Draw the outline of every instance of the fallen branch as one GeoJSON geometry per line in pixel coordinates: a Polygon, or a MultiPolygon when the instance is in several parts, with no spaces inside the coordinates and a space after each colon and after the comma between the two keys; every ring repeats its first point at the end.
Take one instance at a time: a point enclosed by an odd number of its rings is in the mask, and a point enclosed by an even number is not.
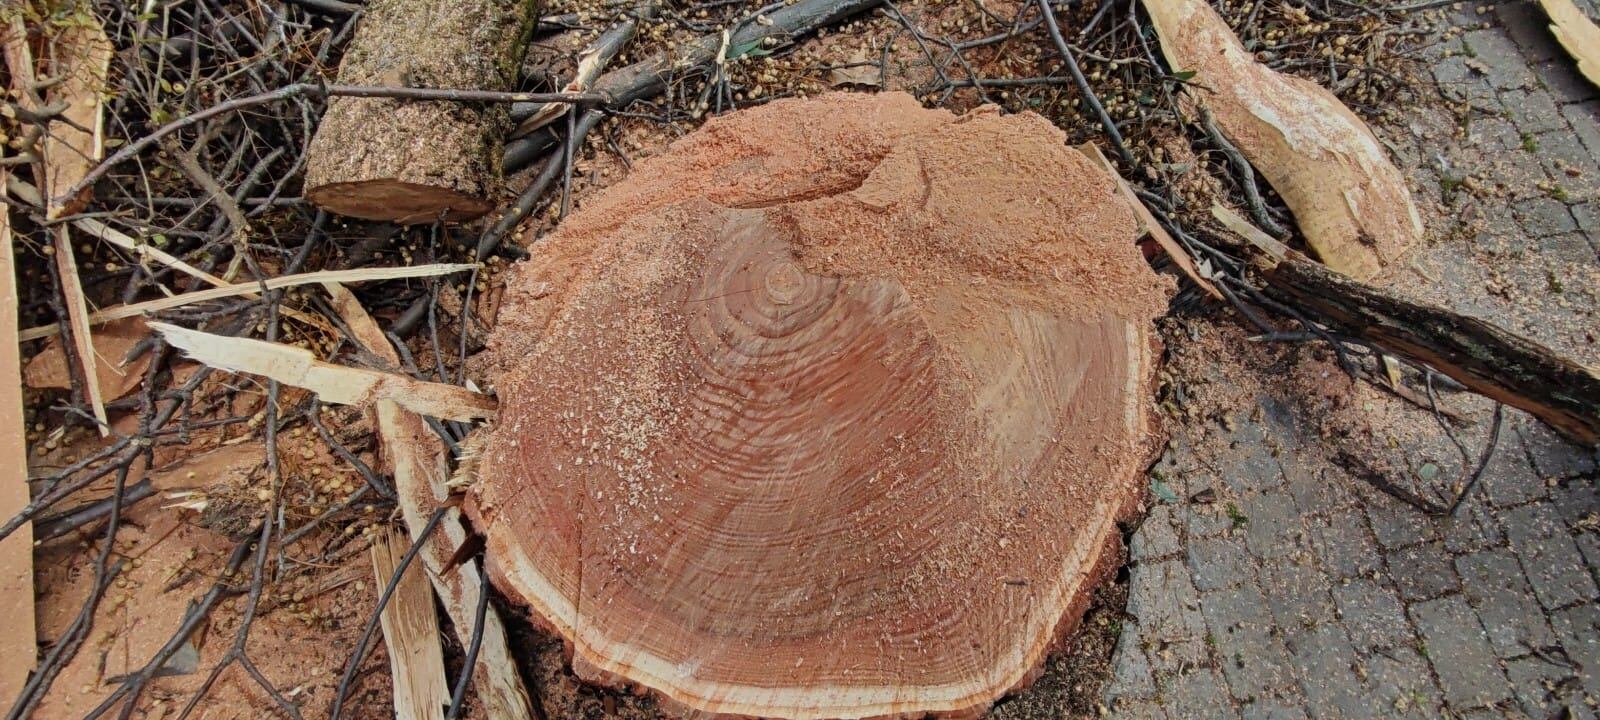
{"type": "MultiPolygon", "coordinates": [[[[95,312],[89,316],[89,324],[98,324],[121,318],[140,316],[197,303],[253,294],[260,292],[304,285],[336,282],[340,283],[430,277],[466,271],[475,268],[475,264],[431,264],[427,265],[317,272],[280,276],[253,283],[240,283],[127,305],[118,306],[95,312]]],[[[40,326],[19,332],[19,340],[26,341],[49,337],[59,332],[56,326],[40,326]]]]}
{"type": "Polygon", "coordinates": [[[1266,294],[1306,314],[1335,331],[1367,342],[1387,353],[1430,368],[1481,395],[1528,412],[1571,441],[1591,448],[1600,443],[1600,373],[1552,349],[1488,321],[1405,299],[1344,276],[1277,242],[1230,212],[1212,212],[1246,241],[1252,264],[1267,282],[1266,294]]]}

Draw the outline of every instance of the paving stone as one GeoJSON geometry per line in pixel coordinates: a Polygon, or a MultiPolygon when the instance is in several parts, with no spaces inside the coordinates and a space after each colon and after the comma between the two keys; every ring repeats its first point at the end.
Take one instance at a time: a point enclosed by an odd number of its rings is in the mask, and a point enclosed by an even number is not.
{"type": "Polygon", "coordinates": [[[1486,494],[1481,488],[1465,500],[1456,515],[1443,521],[1444,544],[1447,550],[1455,554],[1469,553],[1505,544],[1505,536],[1486,499],[1486,494]]]}
{"type": "Polygon", "coordinates": [[[1228,434],[1229,452],[1219,460],[1219,473],[1226,485],[1239,494],[1256,492],[1281,485],[1283,481],[1281,471],[1269,445],[1265,428],[1255,422],[1244,420],[1237,420],[1235,429],[1228,434]]]}
{"type": "Polygon", "coordinates": [[[1534,3],[1514,2],[1495,3],[1495,12],[1508,35],[1518,46],[1523,57],[1533,61],[1547,60],[1561,56],[1562,51],[1551,36],[1548,30],[1549,19],[1534,3]]]}
{"type": "Polygon", "coordinates": [[[1297,704],[1288,704],[1273,700],[1263,700],[1244,705],[1241,710],[1243,720],[1307,720],[1308,716],[1302,706],[1297,704]]]}
{"type": "Polygon", "coordinates": [[[1333,512],[1324,520],[1313,527],[1311,533],[1312,545],[1323,567],[1336,578],[1347,578],[1371,573],[1382,566],[1377,543],[1371,536],[1363,515],[1355,512],[1333,512]]]}
{"type": "Polygon", "coordinates": [[[1523,416],[1515,426],[1535,467],[1542,476],[1561,478],[1594,474],[1596,470],[1595,457],[1565,441],[1543,424],[1523,416]]]}
{"type": "Polygon", "coordinates": [[[1232,531],[1235,524],[1228,514],[1227,507],[1230,501],[1219,499],[1215,502],[1207,503],[1190,502],[1185,505],[1179,516],[1187,531],[1187,535],[1189,539],[1216,537],[1232,531]]]}
{"type": "Polygon", "coordinates": [[[1358,481],[1335,469],[1311,467],[1299,462],[1295,458],[1280,456],[1279,461],[1286,480],[1286,488],[1294,498],[1297,506],[1309,512],[1319,511],[1332,514],[1350,508],[1357,500],[1350,488],[1351,484],[1358,481]]]}
{"type": "Polygon", "coordinates": [[[1367,682],[1372,688],[1374,707],[1380,709],[1386,717],[1425,718],[1442,717],[1443,695],[1433,679],[1433,673],[1427,660],[1413,647],[1396,646],[1364,656],[1361,667],[1365,670],[1367,682]]]}
{"type": "Polygon", "coordinates": [[[1593,251],[1600,253],[1600,202],[1588,202],[1571,206],[1569,210],[1573,213],[1578,225],[1580,234],[1584,236],[1593,251]]]}
{"type": "Polygon", "coordinates": [[[1520,435],[1514,432],[1502,432],[1499,444],[1480,482],[1481,489],[1493,506],[1500,507],[1523,504],[1546,496],[1546,485],[1530,463],[1520,435]]]}
{"type": "Polygon", "coordinates": [[[1412,546],[1388,554],[1390,572],[1403,597],[1408,601],[1429,599],[1460,589],[1460,582],[1452,566],[1451,557],[1445,550],[1442,542],[1436,541],[1412,546]]]}
{"type": "Polygon", "coordinates": [[[1563,649],[1570,660],[1578,666],[1578,674],[1586,691],[1600,698],[1600,605],[1589,603],[1552,613],[1550,617],[1552,626],[1560,641],[1563,649]]]}
{"type": "Polygon", "coordinates": [[[1122,718],[1138,718],[1142,720],[1163,720],[1168,717],[1164,708],[1155,701],[1126,699],[1118,701],[1109,705],[1109,709],[1113,711],[1113,717],[1122,718]]]}
{"type": "Polygon", "coordinates": [[[1491,84],[1498,89],[1524,88],[1534,85],[1534,77],[1516,45],[1509,36],[1497,29],[1487,29],[1466,33],[1461,38],[1479,62],[1478,67],[1483,68],[1491,84]]]}
{"type": "Polygon", "coordinates": [[[1549,197],[1540,196],[1523,199],[1514,205],[1513,211],[1524,229],[1531,237],[1540,238],[1554,234],[1571,232],[1577,229],[1576,221],[1565,204],[1560,201],[1549,197]]]}
{"type": "Polygon", "coordinates": [[[1296,687],[1295,675],[1282,640],[1274,632],[1276,626],[1259,588],[1252,583],[1235,588],[1202,595],[1201,604],[1217,660],[1234,698],[1243,701],[1266,696],[1277,690],[1296,687]]]}
{"type": "Polygon", "coordinates": [[[1539,148],[1537,154],[1551,178],[1575,195],[1583,187],[1593,187],[1596,182],[1600,182],[1600,168],[1594,156],[1572,130],[1564,127],[1560,130],[1534,136],[1539,148]],[[1580,175],[1575,177],[1568,173],[1569,168],[1578,171],[1580,175]]]}
{"type": "Polygon", "coordinates": [[[1509,550],[1500,549],[1457,558],[1456,565],[1463,581],[1464,594],[1477,611],[1492,647],[1499,657],[1510,658],[1527,654],[1530,647],[1540,647],[1555,644],[1556,638],[1550,629],[1516,558],[1509,550]]]}
{"type": "Polygon", "coordinates": [[[1562,115],[1573,133],[1590,152],[1591,157],[1600,157],[1600,101],[1592,101],[1588,103],[1567,105],[1561,108],[1562,115]]]}
{"type": "Polygon", "coordinates": [[[1511,548],[1516,552],[1538,598],[1545,608],[1554,609],[1575,603],[1595,600],[1600,591],[1565,525],[1548,505],[1536,504],[1507,511],[1502,514],[1502,524],[1506,531],[1511,548]]]}
{"type": "Polygon", "coordinates": [[[1530,717],[1539,718],[1557,717],[1556,712],[1568,703],[1580,686],[1572,669],[1558,666],[1536,656],[1506,662],[1506,672],[1522,710],[1530,717]]]}
{"type": "Polygon", "coordinates": [[[1171,684],[1162,688],[1162,696],[1168,717],[1174,720],[1197,720],[1240,719],[1240,713],[1234,706],[1216,671],[1208,667],[1197,667],[1173,677],[1171,684]]]}
{"type": "Polygon", "coordinates": [[[1148,659],[1141,648],[1141,640],[1137,622],[1124,622],[1114,656],[1114,666],[1112,678],[1107,684],[1105,695],[1108,704],[1114,704],[1121,699],[1147,699],[1154,696],[1155,687],[1148,659]]]}
{"type": "Polygon", "coordinates": [[[1335,606],[1329,590],[1332,582],[1325,573],[1311,566],[1281,561],[1261,567],[1259,575],[1261,588],[1273,617],[1284,632],[1326,622],[1334,618],[1335,606]]]}
{"type": "Polygon", "coordinates": [[[1174,527],[1174,511],[1171,505],[1158,504],[1149,513],[1133,535],[1130,544],[1130,558],[1135,562],[1143,562],[1176,554],[1182,549],[1174,527]]]}
{"type": "Polygon", "coordinates": [[[1369,489],[1365,494],[1367,501],[1364,508],[1377,541],[1387,550],[1436,539],[1439,534],[1436,525],[1427,517],[1414,508],[1375,489],[1369,489]]]}
{"type": "Polygon", "coordinates": [[[1356,649],[1365,653],[1401,646],[1414,646],[1416,638],[1410,627],[1400,600],[1395,591],[1369,579],[1358,579],[1334,587],[1332,593],[1339,610],[1339,617],[1356,649]]]}
{"type": "Polygon", "coordinates": [[[1233,537],[1198,538],[1190,543],[1186,559],[1197,589],[1203,592],[1216,590],[1236,585],[1242,582],[1254,582],[1255,576],[1251,563],[1240,540],[1233,537]]]}
{"type": "Polygon", "coordinates": [[[1308,700],[1307,708],[1312,718],[1375,718],[1383,716],[1372,695],[1355,670],[1356,655],[1342,628],[1336,622],[1323,622],[1312,627],[1285,629],[1286,644],[1302,682],[1302,688],[1308,700]]]}
{"type": "Polygon", "coordinates": [[[1412,604],[1409,611],[1426,649],[1425,655],[1437,674],[1449,706],[1458,710],[1486,705],[1508,699],[1511,690],[1497,663],[1491,647],[1472,609],[1461,596],[1451,596],[1440,599],[1412,604]]]}
{"type": "Polygon", "coordinates": [[[1127,612],[1138,620],[1142,642],[1152,666],[1159,673],[1179,666],[1199,664],[1207,658],[1204,621],[1198,610],[1198,597],[1187,569],[1180,561],[1170,560],[1134,567],[1131,572],[1127,612]]]}
{"type": "Polygon", "coordinates": [[[1501,94],[1500,99],[1506,110],[1512,123],[1522,131],[1536,134],[1563,128],[1566,124],[1557,106],[1548,91],[1538,88],[1530,90],[1512,90],[1501,94]]]}
{"type": "Polygon", "coordinates": [[[1292,497],[1286,490],[1274,490],[1247,497],[1238,502],[1239,509],[1248,520],[1243,528],[1246,544],[1252,554],[1259,558],[1276,558],[1284,556],[1306,546],[1305,539],[1306,531],[1292,497]]]}
{"type": "Polygon", "coordinates": [[[1565,57],[1536,63],[1530,66],[1539,84],[1549,90],[1560,105],[1590,100],[1600,95],[1600,91],[1577,71],[1576,65],[1565,57]]]}
{"type": "Polygon", "coordinates": [[[1474,118],[1469,126],[1466,140],[1462,147],[1477,149],[1482,151],[1491,152],[1519,149],[1521,142],[1519,133],[1509,121],[1496,117],[1474,118]]]}

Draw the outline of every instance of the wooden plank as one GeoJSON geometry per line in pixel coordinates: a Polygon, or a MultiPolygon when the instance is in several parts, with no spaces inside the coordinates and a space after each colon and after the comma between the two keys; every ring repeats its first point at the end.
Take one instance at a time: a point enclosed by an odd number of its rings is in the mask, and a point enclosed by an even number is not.
{"type": "MultiPolygon", "coordinates": [[[[23,408],[20,351],[16,338],[18,326],[16,280],[8,208],[0,202],[0,458],[9,459],[0,463],[0,517],[12,517],[29,502],[23,408]]],[[[26,523],[0,543],[0,636],[0,698],[17,698],[35,662],[37,652],[35,622],[31,524],[26,523]]],[[[4,192],[9,174],[0,167],[0,195],[4,192]]]]}
{"type": "MultiPolygon", "coordinates": [[[[401,720],[443,720],[443,711],[450,703],[450,689],[446,680],[432,591],[421,566],[414,561],[401,576],[395,591],[380,616],[393,682],[394,715],[401,720]]],[[[391,580],[409,544],[406,533],[392,528],[385,528],[374,536],[370,551],[377,588],[384,588],[391,580]]]]}

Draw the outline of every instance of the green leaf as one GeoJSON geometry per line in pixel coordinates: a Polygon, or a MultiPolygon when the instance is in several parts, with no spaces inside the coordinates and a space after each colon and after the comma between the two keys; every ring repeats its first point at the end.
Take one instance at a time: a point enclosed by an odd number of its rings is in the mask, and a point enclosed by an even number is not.
{"type": "Polygon", "coordinates": [[[1191,70],[1186,70],[1173,73],[1174,78],[1181,81],[1188,81],[1196,77],[1197,71],[1191,70]]]}

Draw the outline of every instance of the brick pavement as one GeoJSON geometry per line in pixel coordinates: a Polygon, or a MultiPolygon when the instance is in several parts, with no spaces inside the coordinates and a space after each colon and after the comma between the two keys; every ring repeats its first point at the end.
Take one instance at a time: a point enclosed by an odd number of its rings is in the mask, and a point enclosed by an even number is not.
{"type": "MultiPolygon", "coordinates": [[[[1428,717],[1491,718],[1600,718],[1600,499],[1594,455],[1566,445],[1524,414],[1509,413],[1496,456],[1478,489],[1454,519],[1433,519],[1379,491],[1331,459],[1312,422],[1279,395],[1264,393],[1233,408],[1224,427],[1206,419],[1177,422],[1168,450],[1151,473],[1179,500],[1156,503],[1130,542],[1130,599],[1104,701],[1114,717],[1270,719],[1428,717]]],[[[1447,111],[1421,111],[1380,128],[1422,199],[1446,198],[1464,177],[1499,190],[1448,208],[1482,220],[1470,233],[1431,217],[1432,241],[1384,279],[1393,287],[1495,320],[1593,362],[1600,358],[1595,279],[1600,260],[1600,93],[1575,73],[1532,2],[1504,2],[1491,8],[1471,5],[1449,11],[1455,27],[1430,52],[1431,69],[1447,111]]],[[[1449,455],[1439,436],[1394,451],[1413,459],[1449,455]]]]}

